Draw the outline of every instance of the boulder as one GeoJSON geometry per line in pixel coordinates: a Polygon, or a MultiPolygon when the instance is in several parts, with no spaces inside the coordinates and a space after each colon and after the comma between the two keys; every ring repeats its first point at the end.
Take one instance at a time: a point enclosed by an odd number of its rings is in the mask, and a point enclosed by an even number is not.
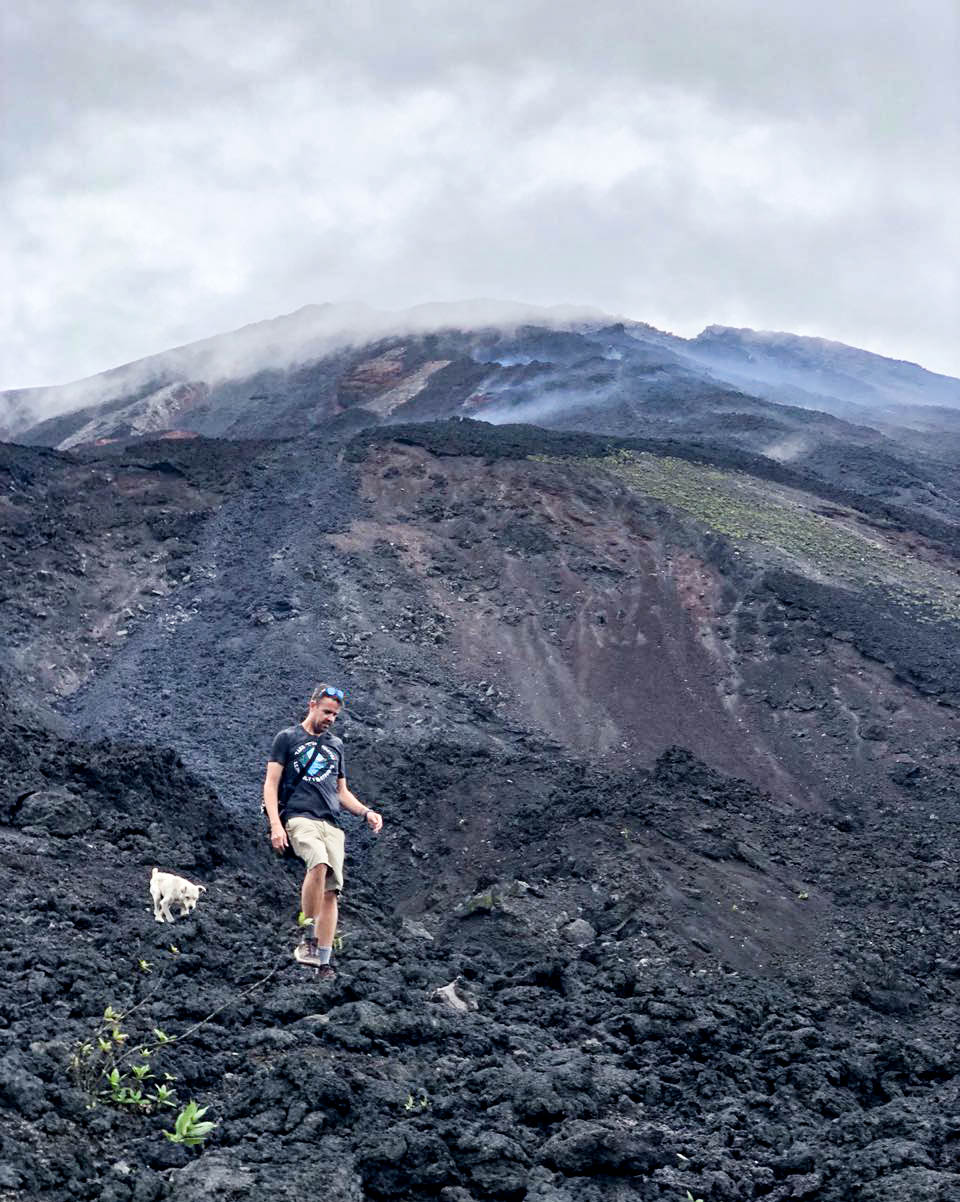
{"type": "Polygon", "coordinates": [[[580,917],[564,926],[561,932],[565,941],[578,948],[582,949],[591,945],[596,940],[596,932],[589,922],[580,917]]]}
{"type": "Polygon", "coordinates": [[[16,816],[16,824],[22,828],[39,829],[58,837],[68,837],[90,830],[94,824],[94,817],[90,808],[70,791],[63,789],[41,791],[30,794],[24,799],[16,816]]]}

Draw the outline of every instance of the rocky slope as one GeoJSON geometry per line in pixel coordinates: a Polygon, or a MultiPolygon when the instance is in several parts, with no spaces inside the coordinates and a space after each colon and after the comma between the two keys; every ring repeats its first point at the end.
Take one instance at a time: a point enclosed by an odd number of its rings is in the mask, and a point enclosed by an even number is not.
{"type": "MultiPolygon", "coordinates": [[[[435,417],[461,404],[483,353],[510,360],[503,335],[477,334],[459,385],[443,340],[366,352],[316,387],[340,415],[288,439],[123,439],[64,450],[4,445],[1,459],[0,851],[7,903],[0,968],[0,1200],[305,1199],[322,1186],[337,1199],[558,1202],[576,1199],[951,1201],[960,1197],[957,933],[960,555],[947,488],[921,496],[885,477],[883,433],[864,431],[857,472],[830,471],[811,458],[763,456],[741,413],[725,437],[722,396],[678,374],[648,397],[643,425],[589,433],[459,420],[396,425],[401,411],[435,417]],[[291,960],[298,874],[269,855],[255,807],[269,743],[320,676],[345,684],[350,698],[343,724],[352,787],[386,815],[381,838],[351,827],[338,980],[324,988],[291,960]],[[146,885],[154,863],[207,884],[199,909],[172,928],[154,923],[146,885]],[[131,1089],[133,1063],[176,1092],[174,1107],[114,1101],[104,1072],[116,1062],[131,1089]],[[163,1134],[191,1098],[218,1124],[195,1149],[172,1144],[163,1134]]],[[[583,333],[541,330],[526,363],[500,364],[534,394],[547,371],[577,380],[583,333]]],[[[760,398],[740,398],[759,421],[802,419],[760,398]]],[[[928,465],[901,448],[902,461],[920,476],[928,465]]]]}
{"type": "Polygon", "coordinates": [[[956,1196],[956,985],[959,968],[938,932],[958,918],[935,861],[918,850],[928,831],[924,805],[906,805],[893,839],[878,815],[849,824],[787,814],[767,796],[706,769],[684,753],[668,753],[649,771],[604,774],[563,756],[531,753],[502,762],[443,743],[392,754],[418,783],[377,846],[352,830],[354,885],[346,898],[339,979],[323,989],[288,958],[297,881],[254,848],[250,832],[215,811],[210,792],[169,754],[61,742],[55,750],[20,727],[2,746],[6,767],[31,794],[6,809],[0,844],[17,929],[4,936],[0,1198],[307,1198],[315,1190],[318,1159],[331,1196],[347,1199],[667,1199],[684,1198],[949,1199],[956,1196]],[[208,884],[197,915],[172,927],[154,924],[145,888],[155,858],[208,884]],[[143,1093],[175,1089],[175,1106],[155,1110],[90,1098],[105,1083],[96,1070],[116,1062],[132,1083],[131,1066],[150,1065],[143,1093]],[[203,1103],[217,1126],[201,1148],[177,1147],[162,1136],[187,1098],[203,1103]],[[501,795],[495,823],[468,804],[498,767],[521,788],[501,795]],[[400,902],[416,869],[431,883],[432,902],[400,902]],[[456,1010],[437,992],[455,982],[456,1010]]]}

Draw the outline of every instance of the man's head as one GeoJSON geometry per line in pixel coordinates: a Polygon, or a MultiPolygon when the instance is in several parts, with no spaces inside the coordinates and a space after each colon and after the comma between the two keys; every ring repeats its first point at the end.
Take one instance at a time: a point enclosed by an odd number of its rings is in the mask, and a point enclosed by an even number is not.
{"type": "Polygon", "coordinates": [[[308,714],[305,724],[313,733],[318,734],[330,729],[335,722],[341,710],[344,700],[344,690],[325,684],[319,684],[313,691],[309,701],[308,714]]]}

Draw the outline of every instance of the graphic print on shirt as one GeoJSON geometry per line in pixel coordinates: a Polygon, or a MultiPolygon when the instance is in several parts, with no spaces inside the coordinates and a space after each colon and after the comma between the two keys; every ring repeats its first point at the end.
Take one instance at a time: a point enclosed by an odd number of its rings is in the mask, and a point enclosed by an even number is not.
{"type": "Polygon", "coordinates": [[[315,743],[309,742],[296,747],[294,754],[294,759],[300,767],[305,769],[304,779],[317,783],[323,782],[336,768],[338,761],[336,754],[325,746],[307,768],[308,762],[313,755],[315,743]]]}

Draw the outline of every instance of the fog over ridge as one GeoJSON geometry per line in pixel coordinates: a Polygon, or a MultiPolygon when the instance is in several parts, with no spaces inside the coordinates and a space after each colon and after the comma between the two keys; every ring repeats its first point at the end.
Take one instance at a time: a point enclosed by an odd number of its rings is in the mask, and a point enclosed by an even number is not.
{"type": "MultiPolygon", "coordinates": [[[[211,385],[267,369],[286,370],[343,349],[365,345],[387,337],[425,334],[448,329],[492,328],[507,331],[528,323],[559,328],[578,323],[603,323],[620,319],[590,307],[567,304],[540,306],[485,298],[447,303],[429,302],[403,310],[377,309],[364,303],[322,304],[307,305],[298,310],[168,350],[66,384],[0,393],[0,405],[26,407],[35,422],[75,409],[107,402],[148,385],[200,379],[211,385]]],[[[5,418],[0,406],[0,424],[5,418]]]]}
{"type": "MultiPolygon", "coordinates": [[[[429,411],[433,416],[465,414],[494,424],[576,422],[593,429],[594,414],[611,406],[633,411],[635,421],[650,400],[662,411],[693,391],[705,398],[722,392],[721,407],[737,412],[744,397],[827,414],[875,431],[888,422],[920,428],[952,426],[937,414],[960,409],[960,382],[912,364],[821,338],[711,324],[691,339],[585,305],[538,305],[501,299],[477,298],[391,310],[357,302],[316,304],[156,354],[62,386],[0,393],[0,438],[35,438],[64,450],[124,430],[131,436],[176,429],[233,437],[250,436],[260,421],[253,411],[259,403],[309,405],[311,422],[327,419],[356,403],[350,371],[389,381],[364,403],[369,413],[389,418],[426,388],[433,374],[454,362],[451,392],[439,392],[429,411]],[[469,363],[491,366],[487,380],[477,379],[469,363]],[[68,430],[43,423],[76,414],[68,430]],[[435,352],[418,340],[434,335],[443,340],[435,352]]],[[[772,438],[769,456],[787,461],[810,449],[772,438]]]]}
{"type": "Polygon", "coordinates": [[[0,312],[1,386],[49,385],[88,376],[107,363],[138,361],[156,348],[193,344],[207,331],[236,329],[268,313],[289,313],[317,297],[402,310],[434,297],[521,296],[545,305],[573,296],[605,312],[636,314],[689,338],[709,322],[800,331],[959,373],[958,182],[958,8],[951,0],[932,0],[918,9],[816,0],[800,8],[743,0],[681,0],[661,8],[598,0],[586,11],[567,0],[492,3],[477,9],[419,0],[410,14],[381,0],[342,10],[278,0],[213,0],[204,7],[168,0],[161,21],[147,0],[50,0],[4,8],[6,271],[12,283],[0,312]]]}

